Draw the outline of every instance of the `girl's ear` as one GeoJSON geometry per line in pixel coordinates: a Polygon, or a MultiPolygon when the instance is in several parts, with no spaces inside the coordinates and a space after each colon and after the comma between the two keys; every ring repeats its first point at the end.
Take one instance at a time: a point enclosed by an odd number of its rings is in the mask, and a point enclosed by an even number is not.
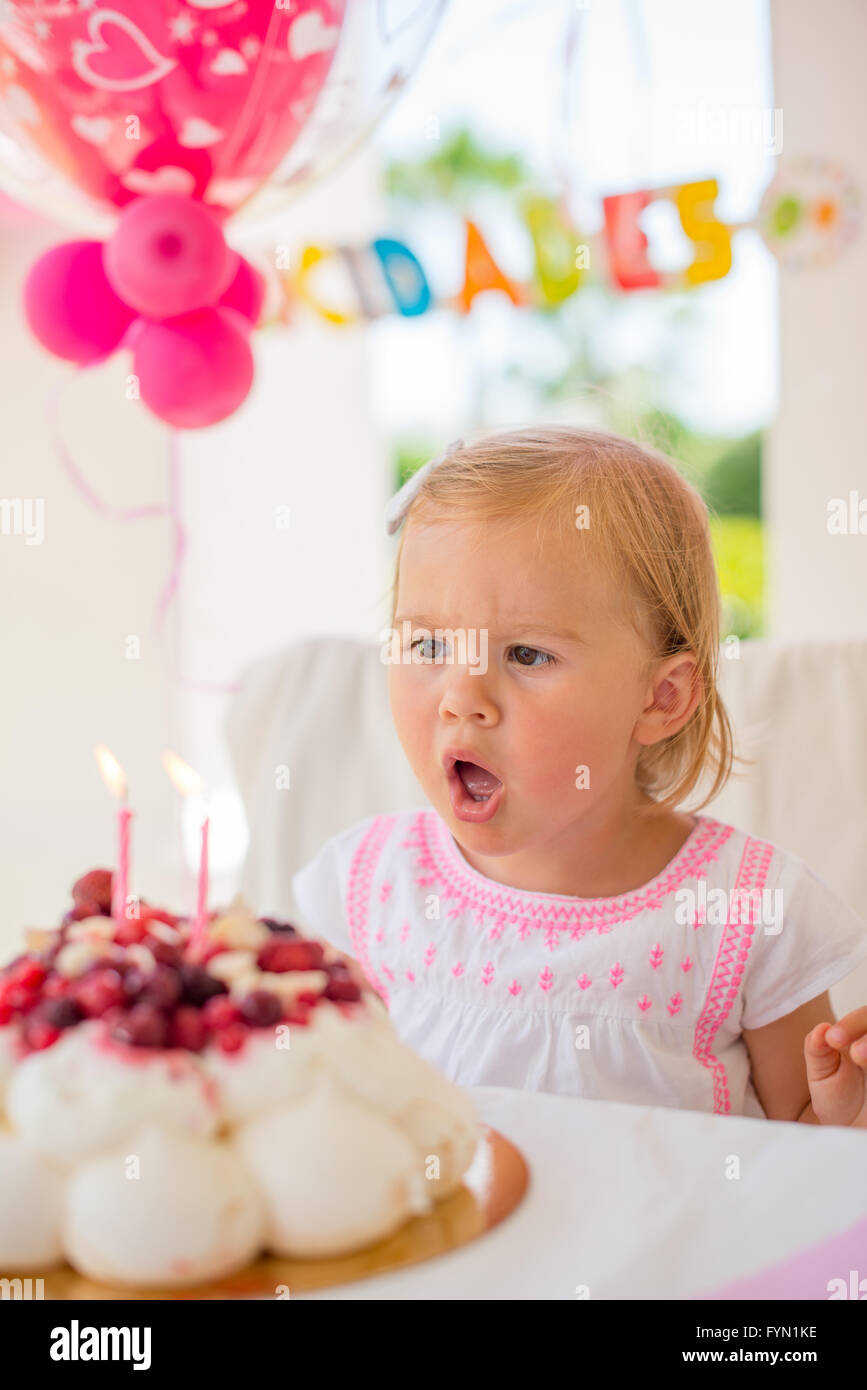
{"type": "Polygon", "coordinates": [[[690,653],[680,653],[658,667],[651,680],[647,693],[645,705],[633,731],[633,736],[640,744],[651,745],[678,732],[687,722],[701,699],[703,686],[696,658],[690,653]]]}

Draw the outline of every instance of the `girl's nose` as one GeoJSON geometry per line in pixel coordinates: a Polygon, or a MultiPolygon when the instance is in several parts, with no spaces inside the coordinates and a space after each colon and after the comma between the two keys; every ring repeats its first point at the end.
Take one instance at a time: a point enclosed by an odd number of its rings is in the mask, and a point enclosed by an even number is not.
{"type": "Polygon", "coordinates": [[[471,674],[471,668],[464,666],[453,666],[449,670],[445,688],[439,707],[439,715],[446,722],[471,719],[488,725],[499,721],[499,711],[491,689],[487,674],[471,674]]]}

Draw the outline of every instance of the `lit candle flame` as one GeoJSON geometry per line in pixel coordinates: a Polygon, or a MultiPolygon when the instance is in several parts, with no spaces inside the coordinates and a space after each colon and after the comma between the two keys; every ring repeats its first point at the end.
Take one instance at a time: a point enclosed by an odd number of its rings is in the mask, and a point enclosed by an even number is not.
{"type": "Polygon", "coordinates": [[[111,752],[105,745],[99,744],[94,750],[104,782],[113,795],[123,802],[127,800],[127,781],[124,771],[111,752]]]}
{"type": "Polygon", "coordinates": [[[184,796],[202,796],[205,784],[201,776],[176,754],[170,750],[163,753],[162,760],[165,770],[176,789],[184,796]]]}

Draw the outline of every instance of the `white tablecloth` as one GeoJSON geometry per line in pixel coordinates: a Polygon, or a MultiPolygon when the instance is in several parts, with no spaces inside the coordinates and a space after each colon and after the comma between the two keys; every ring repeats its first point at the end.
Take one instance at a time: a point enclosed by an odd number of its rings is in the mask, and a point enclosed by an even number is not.
{"type": "Polygon", "coordinates": [[[576,1299],[578,1286],[586,1286],[589,1299],[689,1299],[736,1278],[750,1275],[867,1218],[867,1131],[706,1114],[489,1087],[470,1088],[480,1118],[506,1135],[520,1148],[530,1166],[530,1187],[521,1205],[496,1229],[461,1249],[407,1270],[300,1297],[312,1299],[576,1299]]]}

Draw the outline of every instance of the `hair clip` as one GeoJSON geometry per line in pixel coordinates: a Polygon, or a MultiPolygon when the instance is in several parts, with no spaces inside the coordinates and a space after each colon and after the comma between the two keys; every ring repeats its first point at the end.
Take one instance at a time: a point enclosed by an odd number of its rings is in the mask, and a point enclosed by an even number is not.
{"type": "Polygon", "coordinates": [[[397,531],[405,518],[410,506],[430,472],[465,443],[461,438],[451,442],[443,453],[427,461],[409,477],[398,491],[393,494],[386,507],[384,515],[386,535],[392,535],[397,531]]]}

